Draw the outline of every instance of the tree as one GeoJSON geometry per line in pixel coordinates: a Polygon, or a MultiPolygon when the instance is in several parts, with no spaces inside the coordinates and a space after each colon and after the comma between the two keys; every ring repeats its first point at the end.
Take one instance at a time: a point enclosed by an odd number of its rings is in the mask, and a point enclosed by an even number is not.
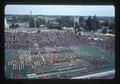
{"type": "Polygon", "coordinates": [[[90,15],[86,21],[87,30],[88,30],[92,31],[91,30],[95,31],[100,28],[101,28],[99,20],[96,16],[92,16],[94,17],[92,19],[90,15]]]}
{"type": "Polygon", "coordinates": [[[92,27],[93,25],[93,30],[97,31],[95,30],[100,29],[100,24],[99,19],[95,16],[93,16],[93,23],[92,27]]]}
{"type": "Polygon", "coordinates": [[[110,22],[109,29],[114,29],[115,25],[115,23],[113,21],[111,24],[110,22]]]}
{"type": "Polygon", "coordinates": [[[12,23],[10,27],[11,28],[13,29],[19,27],[19,25],[17,24],[12,23]]]}
{"type": "Polygon", "coordinates": [[[22,22],[28,22],[31,18],[33,16],[27,15],[20,15],[16,16],[17,21],[22,22]]]}
{"type": "Polygon", "coordinates": [[[44,19],[40,18],[39,17],[36,21],[37,28],[38,27],[40,27],[40,25],[46,25],[46,21],[44,19]]]}
{"type": "Polygon", "coordinates": [[[83,22],[84,20],[85,19],[81,16],[80,18],[79,16],[79,23],[83,22]]]}
{"type": "Polygon", "coordinates": [[[85,29],[90,31],[93,30],[92,23],[92,19],[90,15],[86,21],[86,25],[87,29],[85,29]]]}
{"type": "MultiPolygon", "coordinates": [[[[35,19],[37,17],[31,16],[29,18],[29,27],[35,27],[35,23],[36,23],[36,27],[40,27],[41,23],[44,23],[42,22],[43,20],[44,19],[38,19],[40,18],[36,19],[36,22],[35,19]]],[[[44,22],[45,22],[46,21],[44,21],[44,22]]]]}
{"type": "Polygon", "coordinates": [[[107,27],[103,27],[103,31],[102,31],[104,34],[107,33],[107,27]]]}
{"type": "Polygon", "coordinates": [[[72,27],[74,23],[73,22],[73,18],[72,18],[69,16],[64,16],[62,17],[57,20],[62,27],[64,26],[67,27],[72,27]]]}
{"type": "Polygon", "coordinates": [[[29,21],[29,27],[35,27],[35,22],[33,18],[32,17],[29,21]]]}
{"type": "Polygon", "coordinates": [[[78,26],[80,25],[76,22],[75,21],[75,26],[79,27],[78,26]]]}
{"type": "Polygon", "coordinates": [[[32,27],[30,28],[35,27],[35,23],[32,21],[29,22],[29,27],[32,27]]]}
{"type": "Polygon", "coordinates": [[[51,23],[49,23],[48,28],[51,29],[56,29],[61,30],[62,28],[62,27],[59,23],[58,25],[51,23]]]}
{"type": "Polygon", "coordinates": [[[100,24],[103,26],[109,26],[109,24],[108,20],[104,20],[104,22],[100,24]]]}
{"type": "Polygon", "coordinates": [[[13,16],[12,19],[12,23],[14,23],[18,22],[18,20],[16,16],[13,16]]]}
{"type": "Polygon", "coordinates": [[[84,22],[84,18],[83,17],[79,17],[79,23],[82,27],[82,23],[84,22]]]}
{"type": "Polygon", "coordinates": [[[112,31],[111,33],[115,33],[115,23],[113,21],[111,24],[110,22],[109,29],[113,30],[112,31]]]}
{"type": "Polygon", "coordinates": [[[83,17],[80,17],[79,20],[79,25],[84,28],[85,28],[85,21],[83,17]]]}

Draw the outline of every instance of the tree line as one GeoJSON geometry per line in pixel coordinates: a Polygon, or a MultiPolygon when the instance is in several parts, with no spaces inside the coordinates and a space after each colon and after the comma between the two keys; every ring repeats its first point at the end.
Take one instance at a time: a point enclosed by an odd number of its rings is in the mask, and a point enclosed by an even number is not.
{"type": "MultiPolygon", "coordinates": [[[[48,20],[46,23],[46,20],[42,18],[37,18],[35,21],[36,16],[24,15],[17,15],[19,16],[14,16],[13,15],[12,20],[7,20],[12,23],[11,28],[14,28],[20,26],[18,25],[13,24],[17,22],[19,23],[20,22],[27,22],[29,23],[29,27],[33,27],[31,28],[35,27],[35,23],[36,25],[36,27],[39,28],[41,24],[42,25],[46,25],[48,28],[53,29],[51,28],[62,29],[62,27],[75,27],[73,26],[77,27],[81,27],[86,31],[97,31],[97,29],[102,29],[104,27],[108,27],[108,28],[113,30],[113,34],[115,30],[114,25],[115,27],[115,25],[114,21],[110,23],[109,22],[107,19],[102,22],[101,23],[97,16],[88,16],[87,20],[86,18],[85,20],[82,16],[80,17],[79,18],[79,23],[77,22],[74,23],[74,18],[71,16],[61,16],[61,17],[54,20],[54,21],[59,23],[60,24],[55,24],[51,23],[51,20],[48,20]]],[[[106,30],[105,28],[104,30],[106,30]]]]}

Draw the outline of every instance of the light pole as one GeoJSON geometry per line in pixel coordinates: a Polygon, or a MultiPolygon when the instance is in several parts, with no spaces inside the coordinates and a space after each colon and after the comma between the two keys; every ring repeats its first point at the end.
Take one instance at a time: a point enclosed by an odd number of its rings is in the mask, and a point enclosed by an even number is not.
{"type": "Polygon", "coordinates": [[[75,26],[75,21],[76,23],[75,18],[74,16],[73,18],[74,28],[74,32],[77,33],[76,27],[75,26]]]}
{"type": "Polygon", "coordinates": [[[36,22],[37,18],[33,19],[35,20],[35,29],[36,27],[36,22]]]}
{"type": "Polygon", "coordinates": [[[75,18],[73,16],[74,26],[74,30],[75,28],[75,18]]]}

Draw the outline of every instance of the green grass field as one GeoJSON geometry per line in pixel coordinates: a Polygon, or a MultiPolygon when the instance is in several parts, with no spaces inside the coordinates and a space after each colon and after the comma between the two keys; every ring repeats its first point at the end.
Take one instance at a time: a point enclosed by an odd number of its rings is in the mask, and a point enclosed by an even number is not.
{"type": "MultiPolygon", "coordinates": [[[[73,46],[65,47],[61,47],[63,48],[58,47],[58,48],[56,47],[55,49],[59,51],[61,51],[65,53],[67,53],[69,54],[65,54],[65,55],[69,55],[70,56],[70,54],[69,53],[71,53],[72,57],[75,54],[76,59],[73,61],[76,63],[77,67],[80,66],[81,66],[81,68],[82,68],[86,67],[89,72],[92,72],[99,71],[98,68],[99,67],[94,65],[93,66],[92,61],[97,60],[101,62],[102,64],[101,66],[103,67],[99,70],[101,71],[102,70],[107,70],[115,67],[115,55],[113,56],[107,53],[103,52],[96,48],[90,46],[84,45],[71,45],[73,46]],[[74,52],[66,52],[68,51],[64,52],[64,50],[71,50],[74,52]]],[[[10,75],[13,71],[11,66],[8,66],[9,59],[8,61],[7,57],[8,59],[8,55],[9,57],[15,55],[28,54],[30,55],[30,53],[27,53],[27,51],[23,53],[22,54],[23,51],[20,52],[22,53],[17,53],[19,52],[19,50],[15,50],[14,52],[11,50],[5,50],[5,64],[6,68],[5,73],[6,77],[8,77],[9,79],[10,75]]],[[[61,74],[65,74],[63,75],[67,74],[66,75],[71,73],[74,72],[74,73],[79,71],[79,70],[77,71],[78,67],[77,69],[70,70],[61,72],[57,74],[57,72],[53,73],[55,72],[51,73],[52,74],[56,75],[61,74]]],[[[30,69],[26,68],[25,69],[21,71],[24,75],[24,77],[26,73],[29,73],[29,71],[33,70],[34,73],[34,70],[29,68],[30,69]]],[[[49,51],[53,49],[55,48],[50,48],[49,50],[48,48],[49,51]]],[[[78,68],[80,69],[80,67],[78,68]]]]}

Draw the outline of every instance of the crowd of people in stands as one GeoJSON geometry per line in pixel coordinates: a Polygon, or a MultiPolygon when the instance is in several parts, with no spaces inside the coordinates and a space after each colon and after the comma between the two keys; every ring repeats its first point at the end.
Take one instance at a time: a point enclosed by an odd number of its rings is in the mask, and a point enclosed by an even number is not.
{"type": "Polygon", "coordinates": [[[109,38],[109,39],[101,41],[99,41],[96,43],[99,48],[105,51],[107,51],[111,53],[111,54],[115,53],[115,44],[114,43],[115,39],[113,38],[109,38]]]}
{"type": "MultiPolygon", "coordinates": [[[[55,46],[64,46],[75,45],[79,44],[77,45],[83,44],[93,46],[105,51],[107,51],[114,54],[115,52],[115,48],[114,44],[115,38],[113,37],[106,37],[100,38],[98,39],[98,36],[81,36],[74,34],[76,33],[68,32],[41,32],[39,33],[27,33],[29,34],[25,33],[5,33],[5,49],[25,49],[38,48],[36,47],[40,48],[48,46],[48,47],[55,46]],[[95,39],[96,37],[97,39],[95,39]]],[[[55,65],[53,67],[53,63],[52,66],[50,62],[46,63],[48,68],[40,67],[39,69],[39,66],[43,66],[45,64],[41,61],[42,59],[43,58],[38,59],[38,58],[34,61],[33,61],[36,67],[37,65],[38,67],[38,69],[35,69],[40,71],[35,71],[39,73],[37,74],[51,72],[62,71],[73,68],[78,68],[80,67],[82,63],[74,64],[73,62],[73,65],[74,67],[69,66],[70,62],[69,64],[70,61],[65,59],[65,62],[61,61],[60,58],[63,59],[66,57],[64,56],[58,56],[59,62],[59,66],[55,65]],[[76,65],[81,64],[78,66],[76,65]],[[62,70],[61,68],[62,66],[62,70]],[[65,63],[67,64],[64,64],[65,63]]],[[[97,65],[97,66],[101,64],[101,62],[97,60],[90,60],[92,61],[87,60],[90,64],[97,65]]]]}
{"type": "Polygon", "coordinates": [[[108,37],[101,39],[103,40],[97,39],[99,40],[89,39],[90,36],[79,36],[74,33],[70,32],[42,32],[40,33],[35,33],[37,34],[32,33],[26,34],[28,33],[5,33],[5,48],[10,49],[23,49],[36,48],[35,43],[39,44],[36,46],[39,48],[46,46],[65,46],[74,45],[81,44],[81,43],[90,45],[95,46],[100,49],[102,49],[106,51],[108,51],[112,53],[114,53],[114,46],[115,48],[114,44],[115,38],[113,37],[108,37]]]}

